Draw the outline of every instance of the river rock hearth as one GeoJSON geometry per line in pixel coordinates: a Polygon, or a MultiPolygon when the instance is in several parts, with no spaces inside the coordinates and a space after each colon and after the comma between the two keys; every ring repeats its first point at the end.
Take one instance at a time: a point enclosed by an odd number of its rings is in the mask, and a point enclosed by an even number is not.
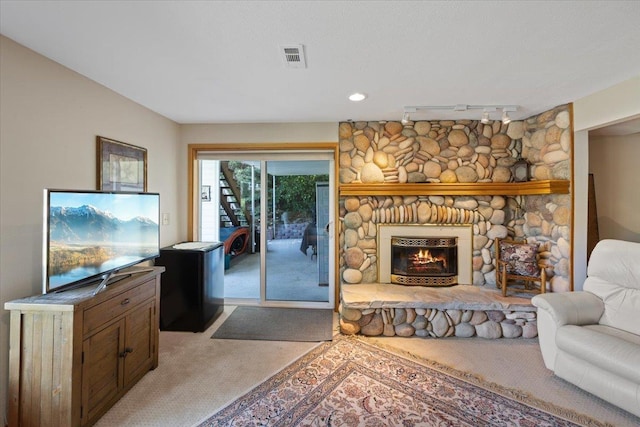
{"type": "Polygon", "coordinates": [[[376,283],[372,284],[344,285],[339,309],[341,333],[346,334],[361,334],[371,336],[397,336],[408,337],[413,336],[439,338],[454,336],[467,338],[476,336],[489,339],[506,338],[533,338],[537,336],[537,318],[535,309],[530,303],[528,298],[516,297],[503,297],[493,290],[478,286],[462,285],[445,288],[411,287],[376,283]]]}

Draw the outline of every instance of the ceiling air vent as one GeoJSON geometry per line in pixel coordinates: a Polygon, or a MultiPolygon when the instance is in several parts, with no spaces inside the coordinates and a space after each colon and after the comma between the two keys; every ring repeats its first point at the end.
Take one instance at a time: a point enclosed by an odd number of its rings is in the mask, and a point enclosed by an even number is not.
{"type": "Polygon", "coordinates": [[[306,65],[303,45],[281,45],[280,49],[285,65],[289,68],[306,68],[306,65]]]}

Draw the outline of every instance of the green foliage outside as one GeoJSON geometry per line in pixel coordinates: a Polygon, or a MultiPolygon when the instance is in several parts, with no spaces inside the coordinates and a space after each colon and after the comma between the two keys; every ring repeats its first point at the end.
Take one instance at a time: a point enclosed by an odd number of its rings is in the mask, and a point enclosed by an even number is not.
{"type": "Polygon", "coordinates": [[[328,175],[295,175],[293,176],[282,176],[276,177],[276,206],[280,212],[290,212],[290,220],[294,216],[309,220],[315,220],[316,204],[316,182],[328,182],[328,175]]]}
{"type": "MultiPolygon", "coordinates": [[[[328,182],[328,175],[293,175],[289,176],[275,176],[276,218],[279,220],[284,212],[288,213],[290,222],[298,219],[309,221],[315,219],[316,182],[328,182]]],[[[251,166],[238,161],[230,161],[229,166],[233,171],[234,177],[242,189],[242,205],[251,208],[251,193],[250,189],[251,177],[251,166]]],[[[260,170],[255,168],[254,182],[256,183],[256,194],[259,194],[260,170]]],[[[273,177],[269,175],[268,207],[272,207],[272,195],[271,186],[273,177]]],[[[256,211],[255,216],[259,216],[259,196],[255,202],[256,211]]]]}

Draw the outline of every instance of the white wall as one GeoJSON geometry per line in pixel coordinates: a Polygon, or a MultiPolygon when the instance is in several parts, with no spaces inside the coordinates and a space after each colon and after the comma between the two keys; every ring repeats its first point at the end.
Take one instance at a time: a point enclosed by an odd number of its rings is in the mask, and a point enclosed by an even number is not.
{"type": "MultiPolygon", "coordinates": [[[[640,115],[640,75],[632,79],[580,99],[574,102],[574,177],[573,181],[574,189],[574,238],[572,242],[574,289],[581,290],[583,281],[586,277],[587,227],[588,202],[587,195],[589,164],[589,130],[595,129],[629,119],[640,115]]],[[[636,171],[630,170],[624,179],[629,179],[636,171]]]]}
{"type": "Polygon", "coordinates": [[[338,122],[326,122],[324,123],[273,123],[251,124],[204,124],[182,125],[180,132],[180,140],[185,149],[188,144],[203,143],[251,143],[264,142],[268,143],[289,142],[337,142],[338,136],[338,122]]]}
{"type": "Polygon", "coordinates": [[[41,293],[42,233],[42,196],[44,188],[96,189],[96,134],[144,147],[148,150],[148,191],[161,193],[161,210],[170,214],[171,224],[161,228],[161,244],[168,244],[186,238],[186,182],[186,151],[178,143],[179,125],[50,60],[0,35],[0,290],[0,419],[5,415],[7,392],[9,313],[3,310],[6,301],[41,293]]]}
{"type": "Polygon", "coordinates": [[[219,217],[221,208],[220,203],[220,195],[218,189],[220,182],[220,167],[218,161],[204,160],[201,170],[201,181],[202,185],[208,185],[211,189],[211,201],[201,201],[200,217],[201,216],[200,240],[205,241],[220,241],[219,228],[219,217]]]}
{"type": "Polygon", "coordinates": [[[600,239],[616,239],[640,242],[640,176],[637,172],[637,161],[640,157],[640,132],[632,135],[603,137],[589,137],[589,170],[594,176],[599,235],[600,239]]]}

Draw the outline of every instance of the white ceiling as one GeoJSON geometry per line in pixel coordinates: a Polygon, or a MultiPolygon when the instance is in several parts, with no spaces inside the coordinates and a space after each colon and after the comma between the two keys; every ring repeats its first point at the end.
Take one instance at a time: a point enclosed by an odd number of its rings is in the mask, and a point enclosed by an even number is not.
{"type": "MultiPolygon", "coordinates": [[[[404,106],[418,105],[493,104],[513,104],[521,106],[511,117],[519,120],[564,103],[571,102],[640,74],[640,1],[148,1],[0,1],[0,33],[152,110],[179,123],[298,122],[331,122],[349,120],[400,120],[404,106]],[[278,46],[291,43],[305,45],[307,69],[286,68],[278,46]],[[357,104],[347,100],[347,95],[355,91],[367,92],[369,98],[357,104]]],[[[430,111],[413,117],[417,119],[480,118],[478,109],[464,112],[430,111]]]]}

